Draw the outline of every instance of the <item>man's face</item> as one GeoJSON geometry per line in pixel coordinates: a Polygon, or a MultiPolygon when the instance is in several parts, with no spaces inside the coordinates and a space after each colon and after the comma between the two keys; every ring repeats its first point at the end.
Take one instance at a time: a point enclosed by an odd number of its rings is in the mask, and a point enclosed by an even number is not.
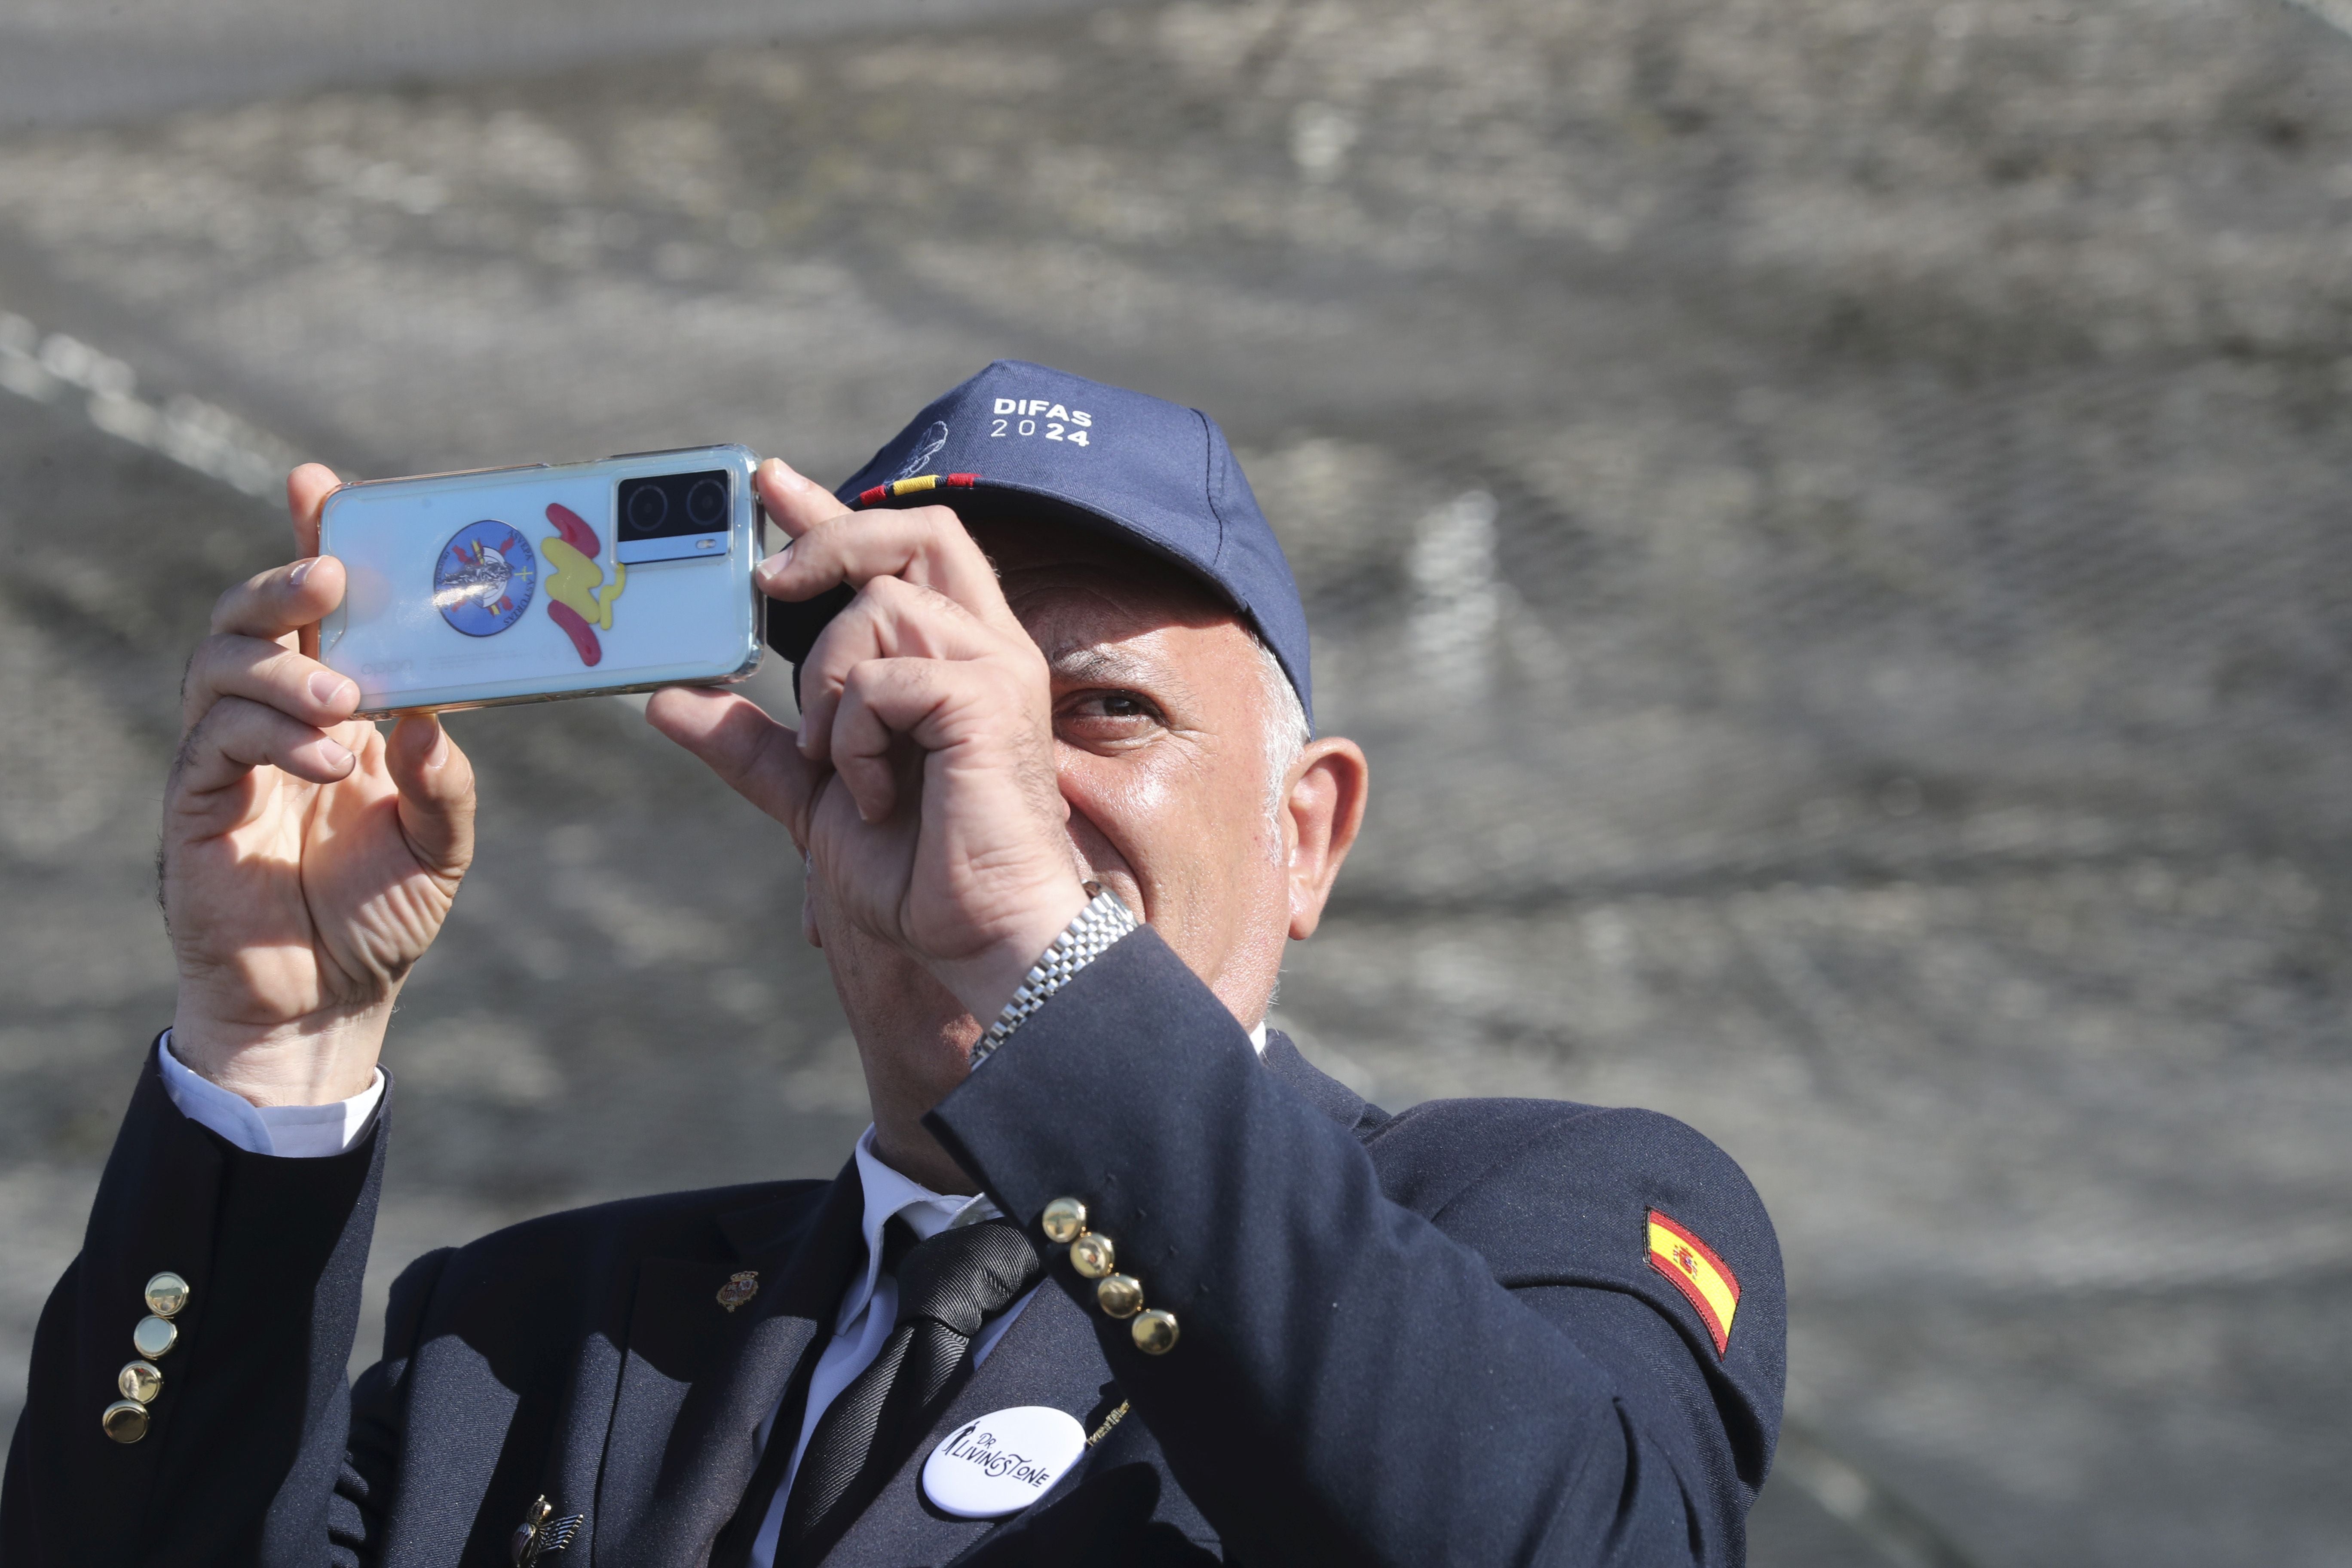
{"type": "MultiPolygon", "coordinates": [[[[1069,529],[1025,524],[975,527],[974,535],[997,564],[1008,602],[1052,668],[1057,766],[1074,845],[1089,875],[1127,900],[1246,1025],[1260,1019],[1274,987],[1292,919],[1283,828],[1270,811],[1269,698],[1262,658],[1250,630],[1178,570],[1134,550],[1069,529]]],[[[894,1061],[919,1039],[936,1040],[938,1051],[917,1053],[942,1093],[961,1077],[963,1058],[982,1026],[914,961],[830,918],[816,896],[808,912],[873,1078],[877,1043],[890,1041],[894,1061]]]]}

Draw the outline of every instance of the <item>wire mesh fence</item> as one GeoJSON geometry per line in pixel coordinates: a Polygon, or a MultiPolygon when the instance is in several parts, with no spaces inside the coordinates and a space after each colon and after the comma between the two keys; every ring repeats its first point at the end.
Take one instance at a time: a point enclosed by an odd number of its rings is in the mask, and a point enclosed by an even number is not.
{"type": "MultiPolygon", "coordinates": [[[[1960,1547],[1985,1563],[2330,1562],[2341,1548],[2348,1213],[2347,675],[2352,668],[2352,46],[2306,13],[2257,4],[1598,5],[1320,3],[1141,6],[200,109],[161,121],[17,133],[0,158],[5,464],[6,717],[45,742],[0,756],[10,914],[0,1209],[11,1365],[71,1237],[139,1046],[168,1014],[170,975],[142,889],[177,661],[217,583],[274,558],[266,509],[171,465],[238,478],[279,446],[373,474],[737,438],[838,479],[927,397],[998,353],[1019,353],[1200,404],[1225,423],[1297,567],[1317,638],[1318,715],[1370,749],[1375,814],[1323,934],[1295,950],[1279,1008],[1316,1059],[1390,1104],[1456,1092],[1552,1094],[1669,1110],[1726,1144],[1755,1175],[1784,1234],[1794,1296],[1792,1482],[1861,1562],[1960,1547]]],[[[404,1115],[379,1263],[545,1206],[666,1184],[830,1172],[862,1118],[863,1090],[814,959],[795,948],[795,871],[773,835],[608,703],[460,721],[490,790],[485,861],[399,1024],[404,1115]]],[[[1759,1527],[1759,1561],[1830,1561],[1796,1513],[1759,1527]]]]}

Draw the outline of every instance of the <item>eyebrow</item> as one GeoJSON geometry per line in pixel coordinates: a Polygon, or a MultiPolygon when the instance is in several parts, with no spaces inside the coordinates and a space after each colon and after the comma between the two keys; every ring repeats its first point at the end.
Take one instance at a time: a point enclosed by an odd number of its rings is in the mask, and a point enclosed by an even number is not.
{"type": "Polygon", "coordinates": [[[1104,685],[1156,690],[1179,704],[1190,704],[1193,693],[1176,673],[1160,661],[1140,658],[1114,648],[1090,645],[1055,649],[1046,656],[1049,668],[1057,678],[1086,685],[1104,685]]]}

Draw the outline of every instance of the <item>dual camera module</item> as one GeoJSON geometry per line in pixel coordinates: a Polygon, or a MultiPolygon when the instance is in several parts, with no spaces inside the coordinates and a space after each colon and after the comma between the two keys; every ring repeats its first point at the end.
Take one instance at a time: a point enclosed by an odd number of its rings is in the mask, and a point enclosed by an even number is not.
{"type": "Polygon", "coordinates": [[[730,497],[730,473],[720,470],[626,480],[620,485],[619,510],[626,537],[661,537],[723,529],[728,526],[730,497]]]}
{"type": "Polygon", "coordinates": [[[704,555],[724,556],[733,508],[733,475],[722,469],[625,479],[617,487],[618,559],[626,563],[704,555]]]}

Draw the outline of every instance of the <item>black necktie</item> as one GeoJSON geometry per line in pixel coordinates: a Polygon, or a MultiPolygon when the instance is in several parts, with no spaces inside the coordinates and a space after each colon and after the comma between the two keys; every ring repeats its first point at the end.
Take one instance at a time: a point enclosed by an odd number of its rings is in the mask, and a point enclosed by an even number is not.
{"type": "Polygon", "coordinates": [[[1031,1287],[1043,1268],[1035,1245],[1008,1220],[997,1219],[950,1229],[907,1249],[896,1270],[899,1296],[895,1326],[873,1363],[834,1399],[818,1420],[794,1477],[778,1540],[777,1565],[817,1563],[875,1497],[938,1416],[943,1396],[969,1357],[972,1341],[983,1325],[1031,1287]]]}

